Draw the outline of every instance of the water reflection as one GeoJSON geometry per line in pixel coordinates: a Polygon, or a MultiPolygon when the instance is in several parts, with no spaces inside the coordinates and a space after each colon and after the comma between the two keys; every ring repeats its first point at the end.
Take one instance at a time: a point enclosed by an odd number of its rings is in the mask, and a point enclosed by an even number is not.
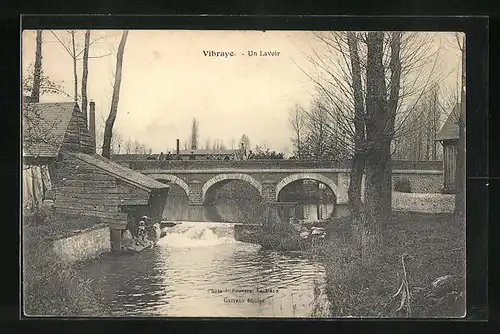
{"type": "Polygon", "coordinates": [[[87,275],[103,280],[108,306],[114,315],[139,316],[163,316],[280,317],[310,317],[314,301],[313,290],[315,282],[322,289],[324,285],[325,270],[319,262],[314,261],[299,253],[286,253],[261,250],[259,246],[235,241],[232,237],[232,224],[202,223],[185,223],[171,229],[169,235],[161,240],[157,248],[130,256],[109,257],[86,268],[87,275]]]}

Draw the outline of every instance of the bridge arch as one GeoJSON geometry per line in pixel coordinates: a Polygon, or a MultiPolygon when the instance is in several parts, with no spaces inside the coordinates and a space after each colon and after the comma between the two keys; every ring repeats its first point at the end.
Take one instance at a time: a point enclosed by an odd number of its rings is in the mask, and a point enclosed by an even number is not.
{"type": "Polygon", "coordinates": [[[157,180],[166,180],[175,184],[179,185],[185,192],[189,199],[189,196],[190,193],[188,184],[182,179],[174,175],[170,174],[163,174],[159,173],[161,174],[151,174],[147,175],[157,180]]]}
{"type": "Polygon", "coordinates": [[[279,195],[282,189],[286,186],[291,183],[299,180],[310,179],[315,180],[324,184],[328,186],[333,192],[336,197],[338,193],[338,188],[334,181],[327,177],[321,174],[313,173],[297,173],[288,176],[281,180],[276,186],[275,197],[276,195],[276,201],[278,201],[279,195]]]}
{"type": "Polygon", "coordinates": [[[219,174],[213,177],[206,182],[202,187],[202,201],[205,202],[206,194],[210,188],[217,183],[227,180],[241,180],[246,182],[251,185],[258,190],[259,194],[262,195],[262,186],[259,182],[249,175],[248,174],[234,173],[229,174],[219,174]]]}

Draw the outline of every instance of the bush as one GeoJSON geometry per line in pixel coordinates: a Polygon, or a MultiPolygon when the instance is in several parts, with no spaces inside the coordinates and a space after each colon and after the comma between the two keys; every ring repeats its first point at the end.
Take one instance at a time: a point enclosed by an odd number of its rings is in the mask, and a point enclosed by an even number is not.
{"type": "Polygon", "coordinates": [[[411,193],[412,192],[411,188],[411,184],[409,179],[406,178],[396,179],[394,186],[394,191],[399,192],[407,193],[411,193]]]}

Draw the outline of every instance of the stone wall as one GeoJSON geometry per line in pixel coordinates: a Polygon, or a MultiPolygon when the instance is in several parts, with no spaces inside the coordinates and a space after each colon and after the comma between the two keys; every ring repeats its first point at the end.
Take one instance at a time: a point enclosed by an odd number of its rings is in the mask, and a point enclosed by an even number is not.
{"type": "Polygon", "coordinates": [[[88,229],[80,231],[72,235],[65,236],[57,240],[53,244],[54,253],[63,261],[68,262],[76,262],[89,260],[98,257],[100,254],[111,251],[111,244],[110,229],[108,225],[104,224],[100,224],[88,229]]]}
{"type": "MultiPolygon", "coordinates": [[[[200,170],[223,169],[240,169],[242,170],[251,169],[341,169],[350,168],[350,161],[318,161],[296,160],[236,160],[232,161],[218,160],[198,160],[176,161],[178,160],[163,161],[139,159],[133,159],[127,156],[114,155],[111,160],[128,167],[137,170],[153,170],[157,169],[164,170],[200,170]]],[[[442,161],[414,161],[394,160],[392,163],[393,170],[442,170],[442,161]]]]}
{"type": "Polygon", "coordinates": [[[406,171],[398,171],[393,173],[393,187],[397,180],[402,179],[407,179],[410,181],[411,189],[412,193],[440,193],[443,186],[443,176],[442,172],[438,171],[423,171],[410,170],[406,171]]]}

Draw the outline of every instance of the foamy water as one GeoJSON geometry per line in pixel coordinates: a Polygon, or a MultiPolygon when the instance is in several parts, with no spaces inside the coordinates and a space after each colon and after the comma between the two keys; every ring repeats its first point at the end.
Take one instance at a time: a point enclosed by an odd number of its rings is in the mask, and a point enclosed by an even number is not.
{"type": "Polygon", "coordinates": [[[235,243],[237,242],[232,235],[231,230],[235,224],[224,224],[223,229],[227,233],[216,233],[221,230],[221,223],[196,223],[184,222],[177,226],[167,229],[167,235],[158,242],[158,245],[178,248],[182,248],[205,247],[223,244],[235,243]]]}

